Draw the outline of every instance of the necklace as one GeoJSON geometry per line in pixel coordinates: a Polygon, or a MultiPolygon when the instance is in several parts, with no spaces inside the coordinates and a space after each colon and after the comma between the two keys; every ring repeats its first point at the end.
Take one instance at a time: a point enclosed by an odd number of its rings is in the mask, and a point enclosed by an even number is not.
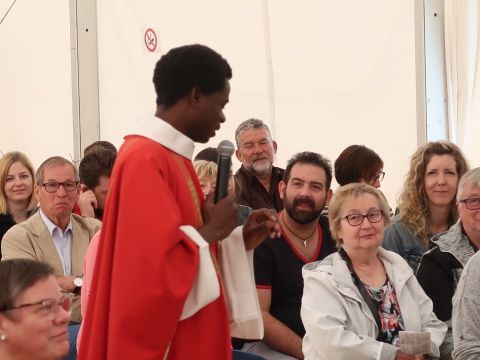
{"type": "Polygon", "coordinates": [[[289,232],[296,237],[302,241],[305,248],[307,245],[307,240],[311,238],[315,233],[317,229],[317,228],[316,224],[312,233],[306,237],[304,237],[300,236],[291,230],[286,221],[284,213],[282,213],[282,217],[283,223],[289,232]]]}

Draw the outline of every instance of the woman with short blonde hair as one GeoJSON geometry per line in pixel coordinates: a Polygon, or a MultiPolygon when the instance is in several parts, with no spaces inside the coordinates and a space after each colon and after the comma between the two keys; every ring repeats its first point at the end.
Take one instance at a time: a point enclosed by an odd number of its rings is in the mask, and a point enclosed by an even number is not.
{"type": "Polygon", "coordinates": [[[444,338],[447,327],[433,314],[431,301],[425,294],[407,263],[396,253],[381,248],[385,227],[389,222],[389,211],[387,203],[381,193],[372,186],[362,183],[352,183],[337,189],[330,203],[329,212],[329,220],[332,236],[336,239],[339,252],[330,255],[321,261],[305,265],[303,269],[304,287],[301,310],[301,317],[306,331],[302,348],[305,360],[330,359],[351,359],[418,360],[433,357],[438,357],[440,345],[444,338]],[[430,342],[418,353],[414,355],[407,354],[399,348],[400,331],[426,332],[430,333],[430,342]]]}

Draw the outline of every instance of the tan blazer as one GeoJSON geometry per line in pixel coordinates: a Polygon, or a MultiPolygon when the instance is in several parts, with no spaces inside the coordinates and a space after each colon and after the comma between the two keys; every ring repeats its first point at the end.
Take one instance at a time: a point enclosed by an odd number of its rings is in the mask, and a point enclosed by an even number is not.
{"type": "MultiPolygon", "coordinates": [[[[47,227],[41,218],[39,211],[37,213],[25,221],[14,226],[7,231],[4,236],[1,244],[2,252],[2,260],[17,258],[26,258],[45,262],[51,265],[54,269],[56,276],[64,276],[63,268],[60,257],[47,227]]],[[[83,259],[87,250],[90,240],[93,236],[100,228],[101,222],[92,218],[82,217],[72,213],[72,252],[71,256],[72,262],[71,267],[73,276],[83,276],[83,259]]],[[[72,311],[72,321],[80,322],[79,296],[75,295],[72,311]]]]}

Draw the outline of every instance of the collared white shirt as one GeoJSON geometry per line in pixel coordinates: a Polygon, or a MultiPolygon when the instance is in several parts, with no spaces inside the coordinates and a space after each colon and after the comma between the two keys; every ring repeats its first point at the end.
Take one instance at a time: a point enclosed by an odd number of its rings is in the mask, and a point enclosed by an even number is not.
{"type": "Polygon", "coordinates": [[[63,266],[64,275],[71,275],[71,262],[72,240],[72,223],[71,218],[67,227],[64,231],[50,220],[40,209],[39,212],[41,218],[47,227],[48,231],[51,236],[54,243],[63,266]]]}

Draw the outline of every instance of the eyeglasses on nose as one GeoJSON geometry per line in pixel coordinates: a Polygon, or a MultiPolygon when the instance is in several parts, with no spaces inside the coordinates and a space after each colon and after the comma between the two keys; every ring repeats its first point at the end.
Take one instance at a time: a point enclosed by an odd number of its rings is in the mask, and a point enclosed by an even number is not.
{"type": "Polygon", "coordinates": [[[51,181],[41,184],[45,189],[48,193],[53,193],[57,192],[61,185],[63,187],[66,192],[72,192],[76,190],[78,185],[78,183],[73,181],[60,182],[54,181],[51,181]]]}
{"type": "Polygon", "coordinates": [[[55,316],[58,312],[60,308],[61,308],[70,314],[72,302],[72,297],[69,295],[63,295],[59,300],[53,299],[43,299],[36,302],[23,304],[17,306],[4,309],[3,312],[17,310],[35,306],[39,307],[39,311],[46,317],[55,316]]]}
{"type": "Polygon", "coordinates": [[[378,181],[379,182],[383,182],[385,176],[385,172],[384,171],[380,171],[377,176],[376,176],[372,178],[372,182],[374,183],[378,181]]]}
{"type": "Polygon", "coordinates": [[[348,223],[352,226],[358,226],[362,224],[364,220],[364,218],[367,218],[370,223],[376,223],[380,222],[383,218],[383,211],[381,210],[374,210],[365,215],[359,214],[351,214],[347,215],[340,219],[346,219],[348,223]]]}
{"type": "Polygon", "coordinates": [[[460,203],[464,203],[468,210],[475,210],[480,209],[480,198],[468,198],[470,199],[465,199],[459,200],[460,203]]]}

